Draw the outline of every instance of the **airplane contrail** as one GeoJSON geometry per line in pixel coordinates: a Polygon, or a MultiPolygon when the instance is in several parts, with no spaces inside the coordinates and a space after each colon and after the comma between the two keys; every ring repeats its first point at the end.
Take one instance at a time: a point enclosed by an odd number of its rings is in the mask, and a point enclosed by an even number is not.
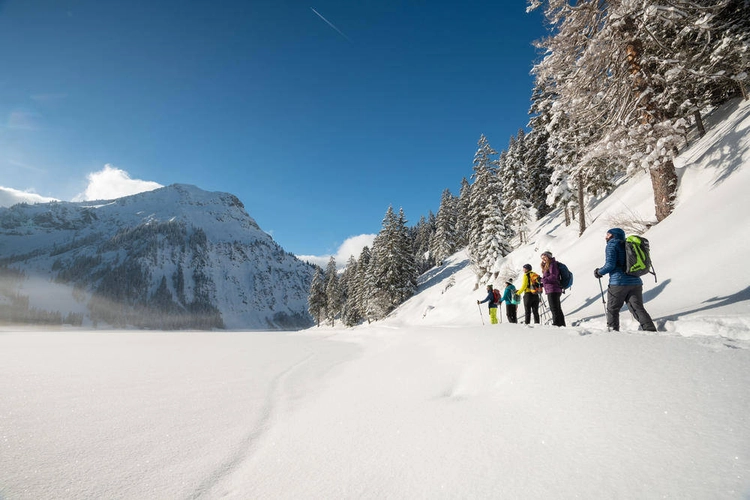
{"type": "Polygon", "coordinates": [[[351,39],[335,26],[313,8],[311,6],[311,10],[326,23],[332,28],[336,31],[347,40],[351,43],[351,39]]]}

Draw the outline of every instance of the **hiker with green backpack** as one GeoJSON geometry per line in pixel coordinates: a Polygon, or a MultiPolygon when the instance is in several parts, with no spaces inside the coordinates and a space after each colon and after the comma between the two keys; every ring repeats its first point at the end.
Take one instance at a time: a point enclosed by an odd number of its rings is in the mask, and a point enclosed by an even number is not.
{"type": "Polygon", "coordinates": [[[650,315],[644,308],[642,295],[643,283],[640,276],[626,272],[626,251],[625,232],[619,228],[612,228],[606,234],[605,264],[601,267],[594,270],[594,276],[600,280],[605,275],[609,274],[609,281],[606,308],[607,327],[615,331],[619,331],[620,324],[619,319],[619,313],[623,304],[627,304],[628,308],[640,325],[641,329],[645,331],[657,331],[650,315]]]}

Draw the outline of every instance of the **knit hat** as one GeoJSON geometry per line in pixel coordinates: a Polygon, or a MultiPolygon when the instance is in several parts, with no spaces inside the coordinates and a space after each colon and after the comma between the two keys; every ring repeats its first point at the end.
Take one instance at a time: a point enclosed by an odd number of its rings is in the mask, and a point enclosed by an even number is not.
{"type": "Polygon", "coordinates": [[[617,240],[625,240],[625,231],[620,228],[612,228],[607,231],[607,233],[612,234],[613,238],[617,240]]]}
{"type": "Polygon", "coordinates": [[[513,279],[512,278],[508,279],[505,283],[507,285],[512,285],[513,281],[513,279]]]}
{"type": "Polygon", "coordinates": [[[523,264],[523,269],[526,270],[531,270],[532,268],[533,267],[529,264],[525,264],[524,266],[523,264]]]}
{"type": "Polygon", "coordinates": [[[554,258],[553,257],[552,253],[550,251],[546,251],[542,253],[541,256],[545,256],[549,258],[550,259],[554,258]]]}

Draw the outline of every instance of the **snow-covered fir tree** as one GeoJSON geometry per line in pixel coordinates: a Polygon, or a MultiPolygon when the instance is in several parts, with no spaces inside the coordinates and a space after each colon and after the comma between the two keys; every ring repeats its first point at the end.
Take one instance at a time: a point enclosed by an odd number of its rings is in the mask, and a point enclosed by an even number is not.
{"type": "Polygon", "coordinates": [[[449,189],[445,189],[443,192],[440,205],[436,219],[436,229],[431,244],[432,252],[434,256],[436,264],[440,265],[448,257],[455,253],[458,247],[457,229],[458,211],[458,199],[452,195],[449,189]]]}
{"type": "Polygon", "coordinates": [[[327,303],[325,275],[320,267],[316,266],[315,273],[314,273],[308,297],[308,310],[311,315],[318,326],[320,326],[321,322],[326,316],[326,307],[327,303]]]}
{"type": "Polygon", "coordinates": [[[398,216],[394,213],[393,208],[389,207],[383,221],[381,230],[374,240],[372,253],[371,270],[373,282],[373,292],[371,302],[371,307],[376,319],[381,319],[415,293],[416,289],[418,273],[413,254],[412,243],[403,210],[400,210],[398,216]]]}
{"type": "Polygon", "coordinates": [[[372,306],[372,297],[374,289],[372,270],[372,254],[369,246],[365,246],[360,253],[357,263],[357,274],[355,280],[356,284],[353,292],[358,303],[359,310],[362,316],[367,319],[368,323],[376,319],[372,306]]]}
{"type": "Polygon", "coordinates": [[[502,184],[503,215],[510,232],[509,237],[517,237],[520,245],[526,243],[526,233],[528,224],[530,220],[530,211],[531,207],[528,182],[528,173],[526,165],[527,152],[525,142],[525,132],[521,128],[517,136],[511,137],[507,151],[501,153],[499,173],[502,184]]]}
{"type": "Polygon", "coordinates": [[[328,263],[325,276],[326,310],[326,318],[331,326],[335,326],[335,320],[341,313],[344,298],[339,280],[335,258],[331,256],[328,263]]]}
{"type": "Polygon", "coordinates": [[[509,253],[510,249],[508,238],[509,231],[507,227],[501,210],[502,204],[502,185],[497,174],[497,153],[490,145],[485,136],[481,135],[478,144],[478,149],[474,158],[474,180],[470,195],[469,218],[469,239],[467,248],[471,263],[479,283],[488,282],[491,278],[497,260],[509,253]]]}
{"type": "Polygon", "coordinates": [[[546,203],[547,197],[546,190],[550,183],[553,170],[548,162],[548,141],[550,135],[546,128],[550,119],[549,109],[552,104],[552,99],[545,95],[545,91],[539,84],[535,84],[532,94],[532,104],[529,112],[531,116],[529,123],[531,130],[526,136],[527,154],[525,161],[528,178],[529,199],[531,207],[536,210],[536,218],[542,217],[551,211],[552,207],[546,203]]]}
{"type": "Polygon", "coordinates": [[[436,260],[432,252],[430,244],[435,234],[437,225],[436,216],[430,210],[428,217],[421,216],[419,221],[411,232],[414,243],[414,247],[413,251],[415,259],[415,263],[420,274],[435,266],[436,260]]]}
{"type": "Polygon", "coordinates": [[[456,243],[458,248],[462,248],[468,246],[469,224],[469,213],[471,186],[470,182],[463,176],[461,183],[456,209],[457,213],[456,224],[456,243]]]}
{"type": "Polygon", "coordinates": [[[353,256],[350,257],[340,279],[340,283],[344,299],[344,303],[342,309],[341,318],[346,326],[355,326],[361,321],[363,317],[357,292],[358,284],[357,280],[359,273],[359,269],[357,259],[353,256]]]}

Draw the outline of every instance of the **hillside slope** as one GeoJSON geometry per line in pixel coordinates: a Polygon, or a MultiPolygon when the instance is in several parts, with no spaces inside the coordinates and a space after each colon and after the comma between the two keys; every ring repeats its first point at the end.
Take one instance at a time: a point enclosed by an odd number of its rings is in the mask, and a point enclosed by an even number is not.
{"type": "MultiPolygon", "coordinates": [[[[676,162],[680,180],[676,210],[666,220],[642,233],[650,241],[657,282],[650,275],[644,276],[644,296],[647,308],[660,329],[685,335],[728,335],[750,341],[750,270],[744,262],[743,253],[750,245],[750,116],[750,101],[733,101],[716,111],[710,118],[711,127],[706,135],[681,154],[676,162]]],[[[497,265],[499,276],[493,285],[502,286],[506,275],[520,278],[521,267],[528,262],[538,271],[541,252],[549,250],[574,272],[574,286],[562,298],[568,326],[577,325],[594,329],[606,329],[601,291],[592,271],[604,263],[605,232],[612,227],[627,227],[633,222],[655,220],[650,179],[645,172],[622,182],[614,192],[605,198],[591,201],[587,209],[588,228],[579,238],[577,221],[567,227],[559,210],[538,221],[530,230],[529,244],[517,249],[497,265]]],[[[486,309],[477,309],[476,298],[483,298],[483,288],[475,290],[475,279],[465,253],[459,253],[441,267],[431,270],[422,277],[418,294],[400,307],[388,320],[415,325],[465,325],[480,322],[479,311],[486,316],[486,309]]],[[[626,311],[622,316],[623,328],[636,329],[637,325],[626,311]]],[[[601,281],[606,291],[607,277],[601,281]]]]}

